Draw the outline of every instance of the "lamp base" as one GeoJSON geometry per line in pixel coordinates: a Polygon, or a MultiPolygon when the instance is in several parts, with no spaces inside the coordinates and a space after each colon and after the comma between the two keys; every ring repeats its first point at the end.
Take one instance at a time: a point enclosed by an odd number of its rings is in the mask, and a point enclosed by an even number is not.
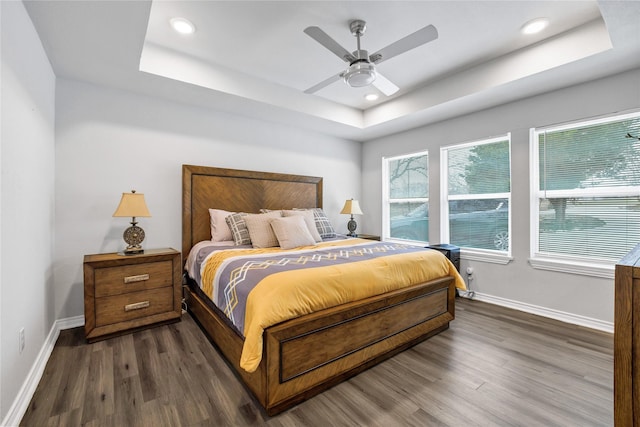
{"type": "Polygon", "coordinates": [[[140,254],[144,253],[144,250],[139,246],[135,247],[127,247],[123,252],[124,255],[131,255],[140,254]]]}
{"type": "Polygon", "coordinates": [[[145,237],[145,233],[142,228],[137,226],[134,219],[132,222],[132,226],[128,228],[124,231],[123,236],[124,241],[128,244],[127,248],[122,252],[126,255],[131,255],[144,253],[141,244],[145,237]]]}
{"type": "Polygon", "coordinates": [[[355,231],[357,228],[357,224],[355,220],[353,219],[353,215],[349,221],[348,220],[347,227],[349,231],[349,232],[347,235],[347,236],[352,237],[357,237],[357,235],[355,232],[355,231]]]}

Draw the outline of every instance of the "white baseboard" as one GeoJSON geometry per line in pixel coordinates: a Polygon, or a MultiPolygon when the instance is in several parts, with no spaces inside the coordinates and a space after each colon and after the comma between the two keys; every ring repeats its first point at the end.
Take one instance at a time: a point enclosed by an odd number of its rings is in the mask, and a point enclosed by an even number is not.
{"type": "Polygon", "coordinates": [[[84,315],[63,319],[55,321],[34,363],[7,414],[2,421],[2,426],[18,426],[24,415],[39,383],[42,377],[44,370],[58,338],[61,330],[82,326],[84,325],[84,315]]]}
{"type": "MultiPolygon", "coordinates": [[[[614,333],[614,323],[591,318],[574,314],[551,309],[508,299],[475,292],[473,298],[475,300],[481,301],[545,317],[561,321],[566,323],[573,324],[605,332],[610,333],[614,333]]],[[[460,293],[461,297],[466,297],[466,292],[462,291],[460,293]]]]}

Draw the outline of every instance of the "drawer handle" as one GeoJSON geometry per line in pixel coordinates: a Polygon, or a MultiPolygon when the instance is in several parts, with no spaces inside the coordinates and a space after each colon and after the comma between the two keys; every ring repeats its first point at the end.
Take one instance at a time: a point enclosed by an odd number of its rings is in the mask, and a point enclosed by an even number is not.
{"type": "Polygon", "coordinates": [[[143,281],[149,280],[149,274],[143,274],[139,275],[131,276],[124,277],[124,282],[125,284],[143,281]]]}
{"type": "Polygon", "coordinates": [[[125,312],[146,308],[150,305],[149,301],[144,301],[135,303],[125,305],[124,310],[125,308],[125,312]]]}

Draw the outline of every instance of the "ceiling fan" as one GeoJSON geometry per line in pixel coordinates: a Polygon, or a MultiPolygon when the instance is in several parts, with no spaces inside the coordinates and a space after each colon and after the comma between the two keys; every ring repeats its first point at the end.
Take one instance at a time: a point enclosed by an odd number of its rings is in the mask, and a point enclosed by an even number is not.
{"type": "Polygon", "coordinates": [[[321,29],[315,26],[307,27],[304,32],[350,65],[347,69],[327,79],[304,91],[309,94],[314,93],[336,81],[341,79],[348,85],[352,87],[363,87],[371,84],[387,96],[391,95],[399,90],[396,85],[377,72],[376,65],[380,63],[438,38],[438,31],[433,25],[429,25],[369,55],[367,50],[361,49],[360,38],[366,32],[366,22],[362,20],[351,20],[349,27],[351,32],[357,39],[357,49],[352,54],[339,44],[321,29]]]}

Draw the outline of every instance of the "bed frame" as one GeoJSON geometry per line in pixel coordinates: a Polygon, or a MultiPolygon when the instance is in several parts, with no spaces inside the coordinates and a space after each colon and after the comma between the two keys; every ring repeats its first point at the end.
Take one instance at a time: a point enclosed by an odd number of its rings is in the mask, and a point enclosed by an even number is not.
{"type": "MultiPolygon", "coordinates": [[[[453,278],[446,277],[423,284],[327,309],[277,324],[265,330],[262,362],[254,373],[249,373],[238,367],[244,339],[231,327],[223,314],[202,297],[193,281],[188,279],[189,285],[185,289],[188,309],[269,416],[277,414],[366,369],[448,328],[450,321],[454,319],[455,292],[453,278]]],[[[282,209],[322,207],[322,178],[316,177],[183,165],[183,238],[182,251],[184,260],[195,243],[211,239],[208,208],[257,213],[261,209],[282,209]]]]}

